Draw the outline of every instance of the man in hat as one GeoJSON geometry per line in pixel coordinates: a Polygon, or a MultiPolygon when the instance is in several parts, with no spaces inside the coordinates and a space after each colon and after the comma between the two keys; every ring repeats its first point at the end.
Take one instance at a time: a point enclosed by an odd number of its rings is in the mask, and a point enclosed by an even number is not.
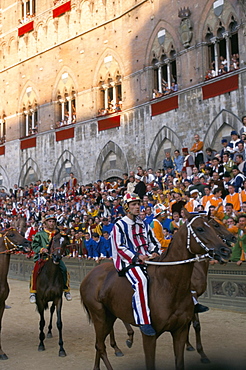
{"type": "Polygon", "coordinates": [[[134,292],[132,298],[132,305],[135,322],[139,326],[143,334],[150,336],[154,336],[157,334],[151,324],[151,317],[148,302],[148,280],[145,272],[144,261],[157,256],[160,252],[160,244],[154,236],[150,227],[139,218],[140,208],[140,197],[134,193],[130,194],[127,193],[124,197],[123,202],[123,206],[126,213],[126,216],[116,222],[112,231],[112,254],[115,267],[120,276],[126,276],[130,283],[134,292]]]}
{"type": "Polygon", "coordinates": [[[231,140],[229,144],[228,151],[230,152],[231,156],[232,160],[235,153],[238,149],[238,143],[240,140],[238,133],[234,130],[232,131],[231,132],[231,140]]]}
{"type": "MultiPolygon", "coordinates": [[[[44,226],[43,230],[39,231],[35,236],[32,243],[32,250],[35,252],[34,259],[35,264],[32,272],[30,286],[30,303],[36,303],[36,281],[40,266],[38,262],[40,259],[45,260],[49,252],[48,248],[51,241],[57,231],[56,223],[56,219],[54,215],[46,215],[45,217],[44,226]]],[[[65,297],[68,301],[72,300],[71,293],[70,295],[69,279],[67,270],[66,266],[62,260],[60,260],[59,265],[62,272],[64,283],[64,291],[65,297]]]]}
{"type": "Polygon", "coordinates": [[[229,144],[227,139],[225,138],[224,137],[221,141],[221,143],[223,147],[220,153],[220,157],[222,158],[224,153],[227,152],[228,152],[228,144],[229,144]]]}

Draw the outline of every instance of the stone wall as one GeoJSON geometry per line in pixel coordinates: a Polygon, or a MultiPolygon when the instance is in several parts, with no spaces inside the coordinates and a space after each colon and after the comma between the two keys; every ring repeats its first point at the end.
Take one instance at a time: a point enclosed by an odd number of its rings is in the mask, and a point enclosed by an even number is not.
{"type": "MultiPolygon", "coordinates": [[[[210,267],[208,273],[208,282],[207,289],[203,296],[199,298],[199,301],[211,307],[212,307],[246,313],[246,265],[244,262],[240,267],[231,262],[225,265],[220,265],[216,264],[210,267]]],[[[64,261],[69,271],[71,280],[70,282],[73,289],[78,289],[83,279],[89,271],[96,266],[96,262],[74,259],[69,259],[63,258],[64,261]]],[[[27,259],[23,256],[19,255],[20,256],[11,256],[8,278],[29,281],[33,265],[33,261],[27,259]]]]}

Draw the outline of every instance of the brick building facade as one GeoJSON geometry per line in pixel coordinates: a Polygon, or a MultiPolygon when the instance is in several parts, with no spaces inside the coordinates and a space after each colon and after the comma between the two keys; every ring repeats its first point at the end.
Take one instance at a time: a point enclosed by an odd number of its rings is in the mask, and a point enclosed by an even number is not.
{"type": "Polygon", "coordinates": [[[241,118],[246,112],[246,41],[246,23],[245,19],[246,1],[230,0],[205,1],[131,0],[74,0],[68,1],[54,0],[2,0],[0,12],[0,82],[1,86],[0,105],[0,185],[8,190],[15,182],[23,186],[39,179],[51,179],[57,186],[65,182],[71,170],[83,185],[90,181],[118,177],[140,165],[146,167],[161,168],[164,151],[191,147],[195,133],[199,133],[206,147],[220,148],[220,139],[229,135],[232,129],[238,130],[242,127],[241,118]],[[163,79],[167,86],[167,92],[174,84],[179,90],[153,100],[153,91],[163,92],[163,79]],[[215,77],[204,80],[212,63],[215,77]],[[221,73],[221,62],[227,66],[226,73],[221,73]]]}

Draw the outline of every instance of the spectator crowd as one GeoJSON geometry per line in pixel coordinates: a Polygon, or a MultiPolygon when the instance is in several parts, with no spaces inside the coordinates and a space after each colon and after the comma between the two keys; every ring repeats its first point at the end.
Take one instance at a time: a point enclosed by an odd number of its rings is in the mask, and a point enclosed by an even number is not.
{"type": "Polygon", "coordinates": [[[39,180],[24,187],[15,184],[8,194],[4,189],[0,189],[0,230],[14,227],[31,241],[34,235],[42,228],[44,217],[48,214],[55,215],[58,227],[68,233],[70,238],[70,244],[66,252],[67,257],[92,259],[98,260],[112,257],[110,234],[115,222],[125,214],[121,204],[125,193],[136,193],[141,200],[140,217],[152,227],[157,238],[160,242],[163,250],[167,248],[174,234],[185,221],[184,207],[190,212],[198,212],[206,214],[221,223],[238,238],[232,249],[231,260],[240,265],[246,260],[246,115],[242,119],[242,127],[239,132],[232,130],[230,139],[222,138],[220,148],[205,148],[198,134],[194,134],[194,143],[191,148],[174,149],[173,156],[168,149],[164,154],[163,167],[154,171],[151,167],[146,170],[139,166],[128,173],[124,173],[121,178],[114,181],[100,180],[83,185],[79,184],[75,176],[71,172],[69,181],[61,186],[56,188],[50,179],[43,181],[39,180]]]}

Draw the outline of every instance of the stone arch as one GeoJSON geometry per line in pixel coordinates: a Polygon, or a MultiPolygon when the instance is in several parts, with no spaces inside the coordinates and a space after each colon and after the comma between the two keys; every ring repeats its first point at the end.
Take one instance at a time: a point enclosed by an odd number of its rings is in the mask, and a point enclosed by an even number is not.
{"type": "MultiPolygon", "coordinates": [[[[146,65],[151,65],[152,58],[151,53],[151,51],[155,42],[155,39],[157,39],[157,35],[158,33],[161,29],[165,29],[171,37],[173,41],[172,43],[174,46],[176,50],[179,44],[180,44],[177,32],[173,26],[169,23],[165,21],[162,20],[158,22],[158,23],[155,27],[150,36],[149,39],[148,45],[146,49],[145,62],[146,65]]],[[[166,53],[170,52],[170,50],[165,50],[166,53]]],[[[169,45],[171,45],[171,41],[168,41],[169,45]]]]}
{"type": "Polygon", "coordinates": [[[23,111],[23,103],[33,102],[36,101],[37,103],[41,100],[40,99],[39,93],[35,86],[31,80],[28,80],[22,89],[19,99],[19,105],[18,110],[21,114],[23,111]],[[27,88],[29,87],[33,88],[32,89],[30,93],[27,93],[27,88]]]}
{"type": "Polygon", "coordinates": [[[123,151],[115,142],[109,141],[104,147],[101,151],[97,159],[95,173],[98,178],[104,177],[102,180],[107,179],[113,177],[118,177],[122,178],[122,174],[125,172],[128,172],[128,168],[129,168],[127,160],[123,151]],[[111,160],[112,156],[116,156],[114,160],[111,160]]]}
{"type": "Polygon", "coordinates": [[[147,167],[149,168],[150,167],[154,169],[154,170],[158,168],[162,168],[162,161],[164,158],[164,152],[166,148],[165,144],[168,140],[170,143],[170,148],[172,153],[175,149],[176,149],[181,147],[182,145],[180,140],[176,133],[171,129],[166,126],[163,126],[159,131],[155,137],[149,151],[147,162],[147,167]]]}
{"type": "Polygon", "coordinates": [[[30,171],[30,169],[32,169],[36,175],[37,179],[41,179],[41,172],[37,163],[32,158],[28,158],[24,165],[22,167],[20,171],[19,179],[18,183],[21,187],[22,186],[26,185],[26,179],[28,178],[28,174],[30,171]]]}
{"type": "Polygon", "coordinates": [[[105,76],[109,73],[113,76],[115,76],[115,70],[117,63],[119,68],[119,74],[120,72],[121,76],[124,76],[124,65],[122,62],[121,58],[117,52],[110,48],[106,48],[108,49],[104,50],[100,57],[99,56],[98,62],[96,66],[93,81],[93,86],[98,86],[100,71],[103,67],[104,62],[104,58],[111,55],[112,57],[112,61],[114,64],[114,70],[110,71],[110,67],[108,71],[105,70],[105,76]]]}
{"type": "MultiPolygon", "coordinates": [[[[233,14],[235,18],[236,16],[236,12],[231,2],[225,0],[224,4],[224,8],[222,13],[218,20],[214,14],[213,11],[213,6],[214,0],[210,0],[204,5],[203,10],[201,13],[202,15],[199,22],[199,20],[198,20],[197,24],[201,26],[198,32],[198,39],[200,40],[204,40],[206,33],[208,23],[212,24],[211,25],[211,29],[213,29],[213,33],[217,32],[219,21],[220,23],[221,20],[222,24],[227,25],[228,14],[233,14]]],[[[202,3],[198,5],[203,5],[202,3]]]]}
{"type": "Polygon", "coordinates": [[[2,177],[1,182],[2,180],[2,185],[1,183],[0,188],[4,188],[6,191],[9,187],[9,178],[7,173],[4,167],[0,165],[0,174],[2,177]]]}
{"type": "Polygon", "coordinates": [[[53,172],[52,179],[54,185],[59,186],[61,185],[68,180],[70,171],[71,172],[73,172],[79,183],[82,179],[82,174],[79,163],[75,156],[70,151],[66,150],[60,155],[60,156],[57,161],[53,172]],[[70,162],[71,166],[69,172],[66,172],[66,164],[70,162]]]}
{"type": "Polygon", "coordinates": [[[72,86],[77,94],[78,89],[76,76],[75,75],[73,71],[67,66],[62,66],[61,70],[57,74],[57,76],[54,85],[52,95],[52,100],[55,101],[57,100],[57,91],[63,92],[65,88],[69,91],[71,91],[72,86]],[[69,74],[68,75],[67,81],[62,81],[62,75],[65,73],[69,74]]]}
{"type": "Polygon", "coordinates": [[[220,141],[223,137],[228,136],[230,136],[230,131],[233,130],[239,132],[240,128],[242,127],[242,123],[239,117],[238,117],[233,113],[225,109],[222,109],[216,116],[211,123],[205,135],[204,140],[204,150],[208,147],[216,148],[220,148],[221,145],[220,141]]]}

